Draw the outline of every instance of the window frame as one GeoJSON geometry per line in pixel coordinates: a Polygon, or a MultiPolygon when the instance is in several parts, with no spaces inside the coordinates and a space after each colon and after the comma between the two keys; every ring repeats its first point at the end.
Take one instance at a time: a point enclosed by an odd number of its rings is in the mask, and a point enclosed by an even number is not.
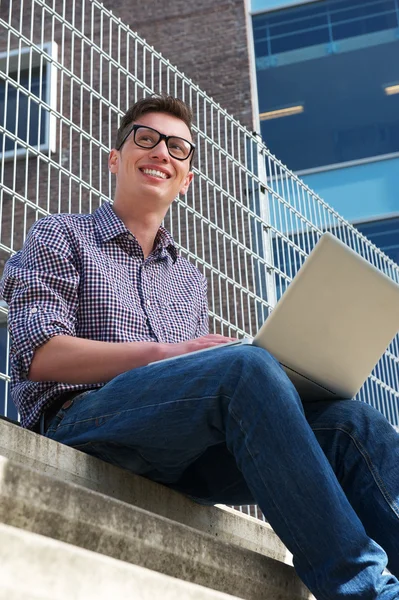
{"type": "Polygon", "coordinates": [[[388,213],[382,213],[376,216],[355,219],[350,221],[350,224],[357,228],[358,225],[370,223],[376,223],[376,222],[399,218],[399,211],[395,211],[388,213]]]}
{"type": "MultiPolygon", "coordinates": [[[[57,101],[57,69],[54,63],[57,59],[58,51],[58,45],[54,42],[47,42],[37,46],[15,49],[8,51],[0,52],[0,68],[6,75],[5,82],[7,83],[10,79],[10,74],[39,67],[44,63],[46,90],[45,97],[38,101],[43,102],[50,107],[50,111],[44,111],[45,125],[44,142],[40,144],[40,137],[38,145],[31,146],[40,152],[47,153],[54,153],[56,150],[56,117],[52,111],[56,111],[57,101]]],[[[2,153],[0,148],[0,160],[4,161],[8,161],[12,159],[26,156],[28,149],[24,147],[16,149],[15,147],[2,153]]]]}
{"type": "Polygon", "coordinates": [[[361,159],[355,159],[350,161],[338,163],[332,163],[328,164],[318,167],[312,167],[312,168],[293,171],[297,176],[303,176],[321,173],[328,171],[338,170],[340,169],[353,167],[383,161],[399,158],[399,150],[398,152],[388,153],[390,154],[376,155],[361,159]]]}
{"type": "Polygon", "coordinates": [[[321,0],[286,0],[281,4],[278,2],[270,0],[268,2],[269,6],[268,7],[255,10],[252,10],[252,2],[257,0],[252,0],[250,13],[252,17],[253,16],[265,13],[274,12],[278,10],[283,9],[290,8],[297,5],[308,4],[323,1],[321,0]]]}

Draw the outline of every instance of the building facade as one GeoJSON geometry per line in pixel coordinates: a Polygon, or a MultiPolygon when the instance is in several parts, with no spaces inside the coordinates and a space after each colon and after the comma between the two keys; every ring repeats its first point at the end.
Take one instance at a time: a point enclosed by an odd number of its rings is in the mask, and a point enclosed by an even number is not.
{"type": "Polygon", "coordinates": [[[263,139],[269,149],[302,178],[305,183],[354,225],[398,264],[399,259],[399,0],[252,0],[252,17],[261,131],[263,139]]]}

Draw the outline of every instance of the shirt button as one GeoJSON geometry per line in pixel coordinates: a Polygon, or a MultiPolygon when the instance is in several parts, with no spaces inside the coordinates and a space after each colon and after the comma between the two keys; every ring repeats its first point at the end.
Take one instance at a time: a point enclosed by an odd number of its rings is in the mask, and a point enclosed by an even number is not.
{"type": "Polygon", "coordinates": [[[149,305],[151,304],[149,298],[146,302],[147,306],[151,306],[149,305]]]}
{"type": "Polygon", "coordinates": [[[133,241],[134,240],[134,236],[131,234],[129,234],[128,237],[129,240],[133,241]]]}
{"type": "Polygon", "coordinates": [[[35,307],[31,309],[30,313],[32,314],[36,314],[38,311],[39,310],[35,307]]]}

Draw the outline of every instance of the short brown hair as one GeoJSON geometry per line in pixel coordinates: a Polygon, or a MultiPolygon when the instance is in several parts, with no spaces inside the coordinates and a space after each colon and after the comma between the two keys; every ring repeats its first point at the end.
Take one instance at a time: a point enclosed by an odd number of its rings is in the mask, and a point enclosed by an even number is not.
{"type": "Polygon", "coordinates": [[[180,119],[187,125],[191,134],[193,116],[191,107],[181,100],[169,95],[157,95],[153,95],[139,100],[128,109],[121,121],[117,134],[114,147],[119,149],[130,126],[146,113],[157,112],[167,113],[180,119]]]}

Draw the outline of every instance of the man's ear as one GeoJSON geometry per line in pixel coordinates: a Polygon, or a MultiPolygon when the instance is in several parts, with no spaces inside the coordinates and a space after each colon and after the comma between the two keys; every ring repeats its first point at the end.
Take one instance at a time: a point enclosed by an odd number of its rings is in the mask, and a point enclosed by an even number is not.
{"type": "Polygon", "coordinates": [[[108,160],[108,167],[110,172],[114,174],[118,173],[119,157],[119,153],[116,149],[112,148],[110,152],[108,160]]]}
{"type": "Polygon", "coordinates": [[[192,171],[190,171],[185,178],[183,183],[179,191],[179,192],[181,195],[185,195],[186,194],[188,190],[192,180],[193,180],[194,174],[192,171]]]}

